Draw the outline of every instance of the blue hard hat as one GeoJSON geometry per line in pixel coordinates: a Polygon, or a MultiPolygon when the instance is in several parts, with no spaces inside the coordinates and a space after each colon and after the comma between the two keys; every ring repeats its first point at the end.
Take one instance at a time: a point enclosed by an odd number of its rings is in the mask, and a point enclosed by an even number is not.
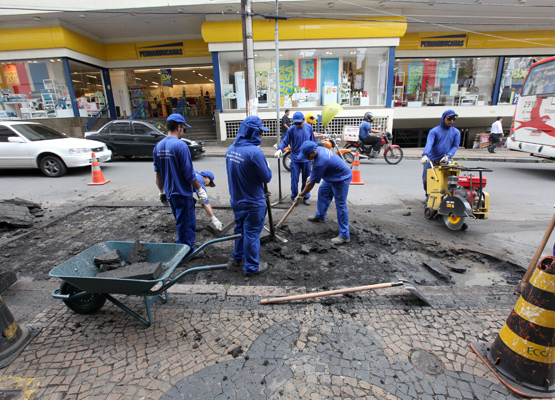
{"type": "Polygon", "coordinates": [[[210,179],[209,187],[215,187],[214,180],[214,175],[209,171],[203,171],[199,173],[201,176],[206,177],[210,179]]]}
{"type": "Polygon", "coordinates": [[[293,124],[304,121],[304,114],[301,112],[295,112],[294,116],[293,114],[293,118],[292,122],[293,124]]]}
{"type": "Polygon", "coordinates": [[[314,151],[317,150],[318,146],[315,142],[311,141],[305,141],[301,146],[299,151],[299,155],[298,158],[301,159],[307,159],[310,154],[314,151]]]}
{"type": "Polygon", "coordinates": [[[168,117],[166,122],[172,121],[183,124],[188,127],[190,127],[191,126],[187,124],[184,117],[180,114],[176,113],[173,113],[168,117]]]}

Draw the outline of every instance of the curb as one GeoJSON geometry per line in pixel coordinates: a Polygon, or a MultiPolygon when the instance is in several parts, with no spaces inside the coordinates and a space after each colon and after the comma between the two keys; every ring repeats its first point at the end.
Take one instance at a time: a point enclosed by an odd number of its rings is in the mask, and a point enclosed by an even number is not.
{"type": "MultiPolygon", "coordinates": [[[[508,157],[500,157],[478,156],[455,156],[452,160],[459,161],[472,161],[495,162],[502,162],[525,163],[547,163],[550,161],[539,158],[530,158],[508,157]]],[[[225,157],[225,153],[215,152],[205,152],[203,156],[210,157],[225,157]]],[[[404,155],[404,159],[411,160],[420,160],[422,156],[412,155],[404,155]]],[[[265,153],[266,158],[273,158],[273,154],[269,154],[265,153]]]]}

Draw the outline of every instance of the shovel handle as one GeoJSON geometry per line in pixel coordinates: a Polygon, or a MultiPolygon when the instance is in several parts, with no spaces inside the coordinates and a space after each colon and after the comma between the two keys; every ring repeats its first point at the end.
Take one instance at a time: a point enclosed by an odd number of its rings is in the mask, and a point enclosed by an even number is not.
{"type": "Polygon", "coordinates": [[[294,208],[295,208],[297,204],[295,201],[292,206],[289,209],[284,216],[278,223],[275,227],[277,229],[279,229],[283,224],[287,218],[291,213],[294,208]]]}
{"type": "Polygon", "coordinates": [[[371,285],[329,291],[314,293],[300,295],[296,295],[276,298],[266,299],[261,300],[259,304],[266,304],[282,302],[305,299],[310,298],[321,297],[333,295],[349,293],[361,291],[371,290],[390,287],[403,285],[403,282],[394,282],[392,283],[386,283],[371,285]]]}

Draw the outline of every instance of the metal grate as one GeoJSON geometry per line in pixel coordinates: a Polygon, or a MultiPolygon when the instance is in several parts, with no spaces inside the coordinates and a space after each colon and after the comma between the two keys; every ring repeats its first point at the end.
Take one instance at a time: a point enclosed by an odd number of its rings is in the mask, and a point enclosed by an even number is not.
{"type": "MultiPolygon", "coordinates": [[[[335,117],[330,123],[327,130],[330,133],[334,133],[341,136],[343,131],[343,126],[358,126],[362,123],[363,119],[362,117],[353,117],[339,118],[335,117]]],[[[226,121],[226,139],[235,139],[240,125],[242,121],[226,121]]],[[[268,127],[269,131],[263,133],[261,137],[276,137],[278,130],[277,120],[274,119],[270,120],[263,120],[264,126],[268,127]]],[[[387,129],[388,123],[388,117],[374,117],[371,126],[374,129],[384,130],[387,129]]],[[[323,127],[320,123],[320,131],[323,132],[323,127]]],[[[317,129],[316,124],[313,128],[316,133],[317,129]]]]}
{"type": "MultiPolygon", "coordinates": [[[[242,121],[226,121],[226,139],[230,139],[234,140],[236,138],[240,125],[242,121]]],[[[277,121],[275,119],[271,120],[263,120],[263,125],[270,130],[262,133],[261,137],[276,137],[278,129],[277,121]]]]}

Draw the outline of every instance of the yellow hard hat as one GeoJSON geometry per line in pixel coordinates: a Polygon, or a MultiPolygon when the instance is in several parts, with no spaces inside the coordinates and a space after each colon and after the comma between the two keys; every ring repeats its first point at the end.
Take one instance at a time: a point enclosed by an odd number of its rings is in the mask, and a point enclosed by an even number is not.
{"type": "Polygon", "coordinates": [[[306,113],[305,121],[308,123],[313,125],[317,123],[317,118],[315,114],[311,112],[307,112],[309,113],[306,113]]]}

